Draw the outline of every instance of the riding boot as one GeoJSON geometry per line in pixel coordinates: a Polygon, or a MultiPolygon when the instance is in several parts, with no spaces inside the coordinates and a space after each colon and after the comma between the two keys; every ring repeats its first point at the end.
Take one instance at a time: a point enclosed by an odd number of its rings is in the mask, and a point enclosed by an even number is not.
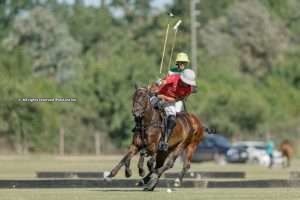
{"type": "Polygon", "coordinates": [[[173,129],[176,125],[176,116],[172,115],[168,116],[166,125],[164,133],[159,145],[159,150],[163,151],[167,151],[168,149],[168,141],[171,134],[173,130],[173,129]]]}

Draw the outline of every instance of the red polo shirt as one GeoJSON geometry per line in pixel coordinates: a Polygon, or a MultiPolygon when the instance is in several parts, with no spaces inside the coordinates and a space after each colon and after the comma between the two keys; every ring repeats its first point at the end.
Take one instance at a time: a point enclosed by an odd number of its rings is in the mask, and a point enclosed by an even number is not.
{"type": "Polygon", "coordinates": [[[166,96],[171,97],[176,99],[183,98],[191,94],[192,90],[192,88],[190,85],[186,86],[184,86],[181,84],[182,82],[180,78],[180,74],[173,74],[166,77],[164,84],[161,85],[158,93],[166,96]]]}

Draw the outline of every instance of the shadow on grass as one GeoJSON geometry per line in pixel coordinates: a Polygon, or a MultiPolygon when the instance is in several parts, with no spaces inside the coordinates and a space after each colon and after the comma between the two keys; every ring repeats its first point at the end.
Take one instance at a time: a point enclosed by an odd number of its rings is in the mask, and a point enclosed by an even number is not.
{"type": "MultiPolygon", "coordinates": [[[[143,189],[137,189],[131,188],[133,189],[101,189],[89,190],[87,191],[100,192],[150,192],[148,191],[143,191],[143,189]]],[[[157,191],[153,191],[151,192],[155,192],[157,191]]]]}

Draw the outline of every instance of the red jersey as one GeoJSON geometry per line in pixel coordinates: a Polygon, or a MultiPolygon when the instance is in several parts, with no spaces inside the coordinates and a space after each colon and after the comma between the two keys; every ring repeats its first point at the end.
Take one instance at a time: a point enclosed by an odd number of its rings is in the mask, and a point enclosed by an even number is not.
{"type": "Polygon", "coordinates": [[[181,84],[182,82],[180,78],[180,74],[173,74],[166,77],[164,84],[161,85],[159,89],[158,94],[162,94],[168,97],[171,97],[176,99],[180,99],[185,97],[191,94],[192,90],[192,88],[190,85],[186,86],[184,86],[181,84]]]}

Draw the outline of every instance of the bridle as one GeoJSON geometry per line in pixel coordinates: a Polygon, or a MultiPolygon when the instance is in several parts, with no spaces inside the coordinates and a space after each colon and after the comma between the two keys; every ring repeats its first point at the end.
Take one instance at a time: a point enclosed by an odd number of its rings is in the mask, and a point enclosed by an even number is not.
{"type": "Polygon", "coordinates": [[[143,118],[145,111],[147,111],[151,105],[150,104],[150,96],[147,88],[138,88],[134,94],[133,101],[133,106],[132,113],[135,118],[143,118]]]}
{"type": "Polygon", "coordinates": [[[146,88],[138,88],[134,94],[133,101],[133,106],[132,113],[137,124],[142,130],[142,132],[145,132],[146,129],[150,127],[155,127],[160,128],[162,127],[161,122],[153,119],[154,115],[152,115],[152,119],[150,121],[146,122],[145,121],[145,112],[151,111],[152,109],[152,113],[156,111],[155,110],[151,104],[150,102],[150,98],[152,93],[146,88]]]}

